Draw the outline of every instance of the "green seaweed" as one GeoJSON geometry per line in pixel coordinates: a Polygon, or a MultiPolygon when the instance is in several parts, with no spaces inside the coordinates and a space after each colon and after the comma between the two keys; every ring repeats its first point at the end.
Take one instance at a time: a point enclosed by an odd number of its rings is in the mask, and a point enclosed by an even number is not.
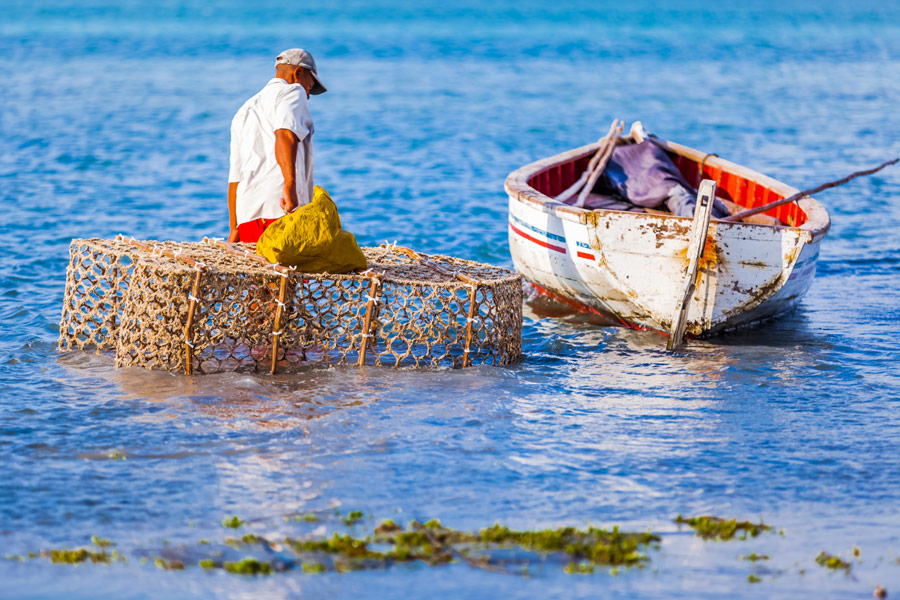
{"type": "Polygon", "coordinates": [[[745,560],[749,561],[754,562],[761,560],[768,560],[770,559],[769,555],[759,555],[754,552],[747,555],[741,556],[741,560],[745,560]]]}
{"type": "Polygon", "coordinates": [[[222,565],[226,571],[230,573],[244,575],[270,575],[275,572],[273,566],[266,562],[262,562],[257,559],[248,556],[240,561],[232,562],[226,562],[222,565]]]}
{"type": "Polygon", "coordinates": [[[357,511],[351,511],[342,521],[348,526],[352,526],[359,521],[363,519],[363,515],[362,511],[355,510],[357,511]]]}
{"type": "Polygon", "coordinates": [[[480,531],[479,541],[496,544],[513,543],[530,550],[542,552],[562,552],[579,559],[585,559],[596,565],[639,565],[649,560],[640,550],[654,542],[660,541],[660,537],[649,532],[643,533],[622,532],[616,526],[611,530],[607,530],[590,527],[583,531],[572,527],[520,532],[496,524],[480,531]]]}
{"type": "Polygon", "coordinates": [[[761,578],[760,577],[752,573],[748,575],[747,579],[748,583],[752,584],[761,582],[761,578]]]}
{"type": "Polygon", "coordinates": [[[377,540],[379,538],[389,538],[392,534],[403,531],[403,527],[397,524],[392,519],[386,519],[379,524],[374,530],[374,534],[377,540]]]}
{"type": "Polygon", "coordinates": [[[369,549],[370,538],[358,539],[348,535],[341,535],[336,531],[331,538],[319,539],[296,539],[286,538],[285,542],[296,552],[317,552],[331,554],[337,554],[351,558],[367,558],[385,560],[385,554],[369,549]]]}
{"type": "Polygon", "coordinates": [[[849,562],[844,561],[838,556],[830,554],[822,550],[815,558],[815,562],[821,566],[829,569],[836,570],[841,569],[849,573],[851,566],[849,562]]]}
{"type": "Polygon", "coordinates": [[[318,522],[320,518],[316,515],[311,513],[307,513],[302,516],[303,521],[308,522],[318,522]]]}
{"type": "Polygon", "coordinates": [[[100,538],[96,535],[91,536],[91,542],[101,548],[105,548],[116,545],[109,539],[107,538],[100,538]]]}
{"type": "Polygon", "coordinates": [[[686,518],[680,515],[673,522],[687,525],[694,529],[698,537],[720,541],[727,541],[733,539],[737,533],[741,532],[739,539],[746,540],[748,535],[755,538],[764,531],[769,531],[772,527],[762,522],[756,524],[749,521],[738,521],[734,519],[727,520],[719,517],[711,516],[703,516],[686,518]]]}
{"type": "Polygon", "coordinates": [[[99,563],[108,564],[111,562],[111,556],[104,551],[98,552],[94,552],[84,548],[74,549],[76,550],[64,549],[50,549],[49,556],[52,562],[56,564],[77,564],[89,561],[93,564],[99,563]]]}
{"type": "Polygon", "coordinates": [[[303,562],[301,566],[302,573],[317,574],[323,573],[327,570],[324,565],[319,563],[303,562]]]}
{"type": "MultiPolygon", "coordinates": [[[[491,557],[491,550],[513,546],[537,553],[563,555],[566,573],[593,573],[598,566],[610,566],[610,574],[617,574],[618,567],[641,566],[647,561],[646,550],[659,544],[660,537],[649,532],[636,533],[590,527],[583,529],[571,527],[531,531],[519,531],[497,524],[474,533],[470,533],[446,527],[436,518],[421,522],[413,520],[406,529],[392,520],[381,521],[374,529],[372,536],[358,537],[336,531],[329,537],[283,538],[284,545],[298,555],[297,566],[306,573],[318,573],[330,570],[341,572],[375,568],[387,568],[396,563],[419,561],[435,566],[457,561],[468,563],[472,567],[507,573],[518,573],[518,567],[512,572],[500,561],[491,557]],[[488,552],[476,558],[470,557],[469,552],[473,547],[482,548],[488,552]],[[373,547],[373,542],[388,548],[373,547]],[[323,554],[332,557],[323,560],[323,554]]],[[[68,563],[100,562],[105,563],[125,561],[125,556],[116,550],[108,551],[113,542],[95,535],[90,538],[98,552],[88,548],[56,550],[43,554],[55,562],[68,563]]],[[[222,551],[215,551],[191,565],[205,569],[223,568],[227,572],[244,575],[267,575],[276,571],[271,563],[250,557],[234,562],[222,562],[222,551]]],[[[224,544],[237,549],[256,544],[269,546],[269,541],[253,533],[246,533],[241,538],[225,537],[224,544]]],[[[150,557],[159,569],[176,570],[187,568],[181,560],[150,557]]],[[[352,511],[340,520],[351,525],[364,518],[362,511],[352,511]]],[[[244,523],[235,516],[223,521],[223,526],[237,529],[244,523]]],[[[197,545],[209,545],[209,540],[201,539],[197,545]]],[[[147,557],[140,557],[141,564],[147,563],[147,557]]],[[[24,561],[26,557],[7,557],[24,561]]],[[[521,573],[528,573],[526,564],[521,573]]]]}
{"type": "Polygon", "coordinates": [[[166,570],[185,570],[185,565],[181,560],[173,559],[168,560],[161,557],[155,558],[154,563],[158,568],[166,570]]]}
{"type": "Polygon", "coordinates": [[[567,574],[589,574],[595,572],[595,567],[593,564],[586,562],[570,562],[565,566],[564,571],[567,574]]]}

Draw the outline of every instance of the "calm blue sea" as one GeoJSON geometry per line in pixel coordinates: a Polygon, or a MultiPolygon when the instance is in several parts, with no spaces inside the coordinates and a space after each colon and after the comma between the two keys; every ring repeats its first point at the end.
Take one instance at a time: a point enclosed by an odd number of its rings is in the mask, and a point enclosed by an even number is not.
{"type": "Polygon", "coordinates": [[[313,98],[317,182],[332,192],[347,227],[366,245],[394,239],[417,249],[509,266],[504,176],[527,162],[596,140],[614,117],[641,121],[657,134],[717,154],[803,188],[900,155],[900,6],[884,1],[638,2],[365,2],[0,0],[0,555],[89,544],[91,534],[111,538],[130,559],[126,565],[52,565],[48,560],[0,561],[0,598],[597,598],[869,598],[877,584],[900,596],[900,167],[820,195],[834,220],[812,289],[797,312],[759,329],[689,344],[682,352],[666,353],[659,335],[600,327],[549,305],[526,307],[523,362],[512,367],[426,372],[344,368],[286,376],[223,375],[192,377],[114,368],[110,357],[55,352],[70,238],[131,234],[139,238],[189,240],[226,233],[227,130],[234,111],[270,78],[276,52],[297,45],[312,50],[329,93],[313,98]],[[194,568],[171,573],[136,558],[196,550],[199,539],[224,540],[223,518],[235,514],[250,522],[240,531],[275,537],[305,531],[283,516],[335,508],[366,513],[360,533],[379,519],[438,519],[456,528],[475,529],[499,522],[518,528],[599,525],[660,532],[663,541],[646,568],[571,577],[554,564],[532,565],[529,578],[477,570],[463,564],[341,574],[241,577],[194,568]],[[749,541],[705,542],[671,523],[679,513],[762,519],[777,531],[749,541]],[[813,561],[821,550],[852,560],[851,574],[826,571],[813,561]],[[739,559],[752,551],[772,558],[755,563],[739,559]]]}

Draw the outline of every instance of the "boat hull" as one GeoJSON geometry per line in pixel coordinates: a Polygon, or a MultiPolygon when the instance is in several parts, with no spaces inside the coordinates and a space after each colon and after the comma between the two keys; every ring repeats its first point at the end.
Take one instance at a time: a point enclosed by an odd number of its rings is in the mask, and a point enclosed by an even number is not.
{"type": "MultiPolygon", "coordinates": [[[[521,184],[534,174],[513,173],[507,181],[509,196],[509,245],[515,268],[538,287],[611,316],[626,325],[668,332],[683,289],[688,263],[688,244],[691,219],[667,215],[604,210],[587,211],[558,203],[536,191],[522,193],[521,184]]],[[[753,324],[792,310],[812,285],[824,231],[811,221],[811,227],[782,227],[717,221],[711,221],[688,313],[686,333],[695,337],[753,324]]],[[[560,154],[557,165],[582,154],[560,154]]],[[[554,162],[550,159],[535,164],[536,172],[554,162]]],[[[806,212],[814,214],[818,203],[806,212]]]]}

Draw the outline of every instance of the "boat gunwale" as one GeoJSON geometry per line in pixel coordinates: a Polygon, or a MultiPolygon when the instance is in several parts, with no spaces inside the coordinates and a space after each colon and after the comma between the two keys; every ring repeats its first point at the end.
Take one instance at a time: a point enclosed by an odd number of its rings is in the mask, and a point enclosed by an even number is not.
{"type": "MultiPolygon", "coordinates": [[[[560,218],[585,224],[589,222],[589,215],[600,213],[622,213],[623,211],[604,209],[585,209],[558,202],[529,185],[528,180],[562,164],[574,161],[595,152],[602,142],[596,142],[530,163],[510,173],[505,180],[505,188],[509,196],[520,201],[539,204],[544,212],[553,213],[560,218]]],[[[761,185],[785,198],[800,191],[789,185],[758,172],[714,155],[709,155],[684,145],[658,138],[653,139],[669,151],[694,161],[761,185]]],[[[717,226],[760,227],[794,230],[798,232],[807,232],[809,236],[808,243],[815,243],[822,239],[830,228],[830,218],[824,206],[812,197],[807,196],[795,202],[807,215],[807,221],[801,226],[776,225],[776,226],[741,222],[730,222],[712,219],[717,226]]],[[[637,217],[660,219],[679,219],[690,221],[690,217],[681,217],[669,214],[629,213],[637,217]]]]}

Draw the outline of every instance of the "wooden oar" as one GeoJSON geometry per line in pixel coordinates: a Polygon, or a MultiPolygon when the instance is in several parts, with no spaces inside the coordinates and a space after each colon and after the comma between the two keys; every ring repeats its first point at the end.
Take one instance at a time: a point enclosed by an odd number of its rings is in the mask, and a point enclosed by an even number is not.
{"type": "Polygon", "coordinates": [[[863,171],[856,172],[841,179],[799,192],[789,197],[778,200],[759,207],[752,208],[741,212],[736,213],[722,219],[720,221],[731,222],[739,221],[747,217],[762,213],[777,207],[794,202],[802,198],[819,192],[824,190],[844,184],[858,177],[872,174],[886,167],[894,164],[900,161],[900,157],[887,161],[875,168],[863,171]]]}

